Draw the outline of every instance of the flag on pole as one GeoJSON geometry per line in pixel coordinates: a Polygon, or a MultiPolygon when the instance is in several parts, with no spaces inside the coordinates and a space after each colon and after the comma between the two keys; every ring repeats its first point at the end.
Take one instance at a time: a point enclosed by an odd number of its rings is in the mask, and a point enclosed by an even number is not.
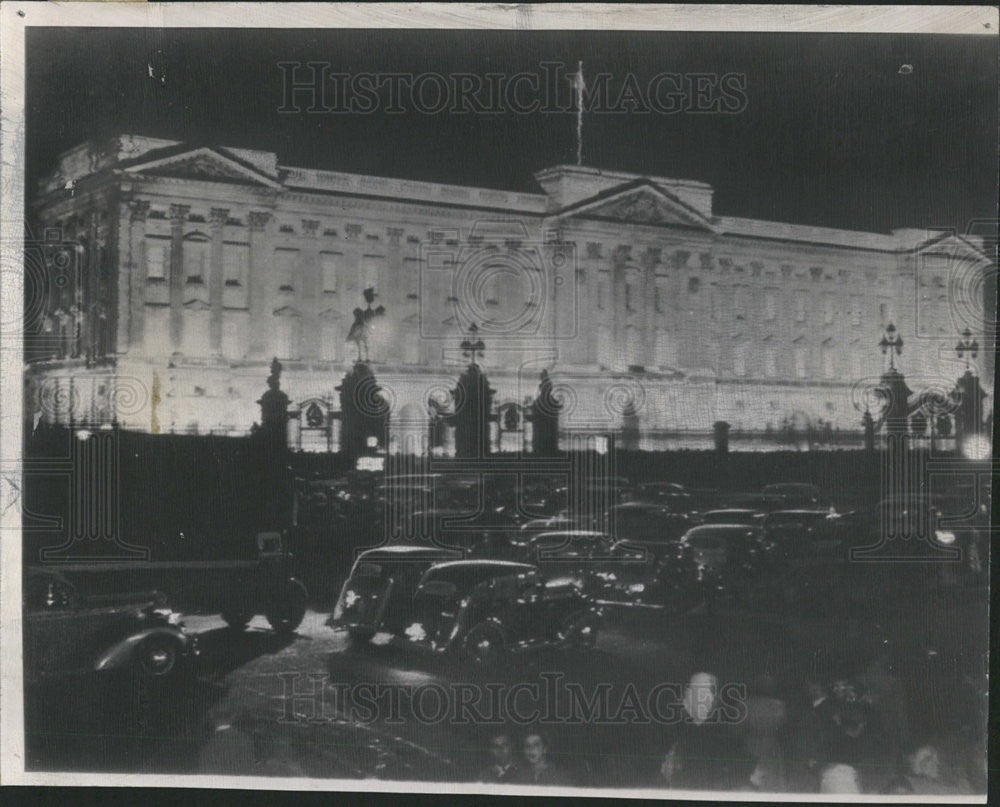
{"type": "Polygon", "coordinates": [[[578,61],[578,70],[573,79],[573,87],[576,91],[577,113],[577,166],[582,165],[582,134],[583,112],[583,95],[586,88],[583,73],[582,61],[578,61]]]}

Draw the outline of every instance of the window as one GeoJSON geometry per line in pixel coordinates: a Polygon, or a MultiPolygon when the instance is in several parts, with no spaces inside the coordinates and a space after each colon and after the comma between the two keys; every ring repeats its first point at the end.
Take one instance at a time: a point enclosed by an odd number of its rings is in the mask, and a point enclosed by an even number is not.
{"type": "Polygon", "coordinates": [[[775,350],[772,346],[765,349],[764,356],[765,375],[770,378],[777,377],[777,363],[775,350]]]}
{"type": "Polygon", "coordinates": [[[626,283],[624,287],[625,297],[625,310],[630,313],[633,309],[632,304],[632,288],[630,284],[626,283]]]}
{"type": "Polygon", "coordinates": [[[241,359],[245,357],[245,351],[247,343],[246,336],[246,319],[244,315],[227,314],[223,316],[222,339],[222,352],[225,357],[231,359],[241,359]]]}
{"type": "Polygon", "coordinates": [[[604,310],[606,306],[607,285],[605,281],[598,282],[597,297],[597,306],[598,310],[604,310]]]}
{"type": "Polygon", "coordinates": [[[293,316],[276,316],[274,323],[275,328],[274,335],[274,345],[275,355],[280,359],[294,359],[298,357],[298,318],[293,316]]]}
{"type": "Polygon", "coordinates": [[[146,275],[148,280],[165,280],[167,276],[169,242],[164,239],[148,239],[146,246],[146,275]]]}
{"type": "Polygon", "coordinates": [[[386,261],[385,257],[381,256],[367,255],[363,257],[361,269],[361,289],[374,288],[377,292],[380,287],[380,282],[384,274],[382,271],[386,261]]]}
{"type": "Polygon", "coordinates": [[[738,287],[734,289],[733,296],[733,301],[734,317],[737,319],[744,319],[746,312],[746,289],[742,287],[738,287]]]}
{"type": "Polygon", "coordinates": [[[851,322],[852,326],[860,326],[862,319],[862,295],[851,295],[851,322]]]}
{"type": "Polygon", "coordinates": [[[187,284],[197,285],[204,284],[208,275],[209,263],[209,254],[210,244],[207,238],[198,234],[194,234],[186,239],[183,245],[184,272],[187,284]]]}
{"type": "Polygon", "coordinates": [[[654,289],[654,311],[657,313],[663,313],[662,300],[662,296],[661,289],[657,285],[654,289]]]}
{"type": "Polygon", "coordinates": [[[663,367],[669,367],[676,366],[677,362],[675,343],[670,332],[665,330],[658,330],[656,334],[656,365],[663,367]]]}
{"type": "Polygon", "coordinates": [[[327,294],[333,294],[338,292],[338,277],[340,266],[341,254],[325,252],[321,254],[322,288],[323,292],[327,294]]]}
{"type": "Polygon", "coordinates": [[[338,343],[342,337],[340,332],[339,323],[332,321],[326,321],[321,324],[320,339],[320,359],[327,361],[333,361],[337,360],[337,351],[338,343]]]}
{"type": "Polygon", "coordinates": [[[276,267],[275,280],[278,292],[294,292],[295,270],[298,259],[298,252],[290,250],[277,250],[275,254],[276,260],[276,267]]]}
{"type": "Polygon", "coordinates": [[[169,309],[165,306],[147,306],[144,329],[144,344],[147,352],[153,355],[162,355],[171,353],[171,343],[169,323],[169,309]]]}
{"type": "Polygon", "coordinates": [[[777,306],[776,295],[774,291],[767,291],[765,294],[765,320],[773,320],[776,318],[777,306]]]}
{"type": "Polygon", "coordinates": [[[223,280],[224,286],[238,288],[246,285],[247,270],[249,261],[249,245],[241,243],[224,243],[223,248],[223,280]]]}
{"type": "Polygon", "coordinates": [[[890,302],[885,301],[880,302],[878,307],[880,322],[882,326],[886,326],[892,321],[893,314],[890,302]]]}
{"type": "Polygon", "coordinates": [[[698,292],[700,288],[700,279],[697,277],[689,277],[688,284],[688,292],[693,294],[698,292]]]}
{"type": "Polygon", "coordinates": [[[406,258],[403,264],[403,282],[407,300],[419,300],[421,268],[420,260],[415,258],[406,258]]]}
{"type": "Polygon", "coordinates": [[[738,345],[734,348],[733,359],[733,372],[735,376],[741,377],[746,376],[747,372],[746,361],[746,350],[744,345],[738,345]]]}
{"type": "Polygon", "coordinates": [[[831,346],[824,346],[822,358],[822,369],[824,378],[831,379],[835,377],[835,371],[834,352],[831,346]]]}
{"type": "Polygon", "coordinates": [[[797,378],[805,378],[807,375],[807,353],[806,348],[795,348],[794,354],[795,368],[795,373],[797,378]]]}
{"type": "Polygon", "coordinates": [[[795,294],[795,318],[797,322],[804,322],[806,318],[806,293],[798,290],[795,294]]]}
{"type": "Polygon", "coordinates": [[[829,325],[834,323],[835,317],[835,302],[833,294],[825,294],[823,299],[824,303],[823,316],[825,324],[829,325]]]}

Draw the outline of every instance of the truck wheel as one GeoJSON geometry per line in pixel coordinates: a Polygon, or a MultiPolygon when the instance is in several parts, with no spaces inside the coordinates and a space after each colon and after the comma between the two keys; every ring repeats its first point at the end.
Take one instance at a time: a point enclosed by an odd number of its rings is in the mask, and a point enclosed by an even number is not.
{"type": "Polygon", "coordinates": [[[301,582],[291,579],[282,584],[270,593],[265,603],[264,613],[271,627],[277,632],[283,634],[292,633],[301,623],[305,615],[307,594],[305,587],[301,582]]]}

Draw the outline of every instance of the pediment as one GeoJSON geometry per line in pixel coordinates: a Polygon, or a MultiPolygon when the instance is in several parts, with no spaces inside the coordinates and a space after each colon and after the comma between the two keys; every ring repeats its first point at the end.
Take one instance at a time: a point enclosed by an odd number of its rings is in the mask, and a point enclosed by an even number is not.
{"type": "Polygon", "coordinates": [[[257,185],[273,188],[281,188],[280,184],[256,169],[213,148],[203,147],[135,164],[124,169],[129,172],[152,176],[246,185],[257,185]]]}
{"type": "Polygon", "coordinates": [[[210,304],[204,300],[199,298],[193,298],[186,301],[183,305],[184,308],[189,311],[206,311],[211,309],[210,304]]]}
{"type": "Polygon", "coordinates": [[[650,181],[640,180],[606,191],[572,205],[559,212],[556,216],[604,220],[625,223],[657,226],[695,228],[716,231],[716,227],[710,220],[697,210],[650,181]]]}
{"type": "Polygon", "coordinates": [[[281,317],[298,317],[302,315],[299,310],[292,306],[284,306],[273,310],[273,315],[281,317]]]}
{"type": "MultiPolygon", "coordinates": [[[[952,261],[960,260],[964,262],[969,261],[976,263],[992,263],[993,259],[989,256],[977,245],[972,243],[961,236],[950,233],[942,233],[935,237],[930,238],[917,246],[915,252],[922,256],[932,256],[939,255],[952,261]]],[[[995,239],[992,245],[995,249],[995,239]]],[[[991,239],[987,239],[988,246],[991,239]]]]}

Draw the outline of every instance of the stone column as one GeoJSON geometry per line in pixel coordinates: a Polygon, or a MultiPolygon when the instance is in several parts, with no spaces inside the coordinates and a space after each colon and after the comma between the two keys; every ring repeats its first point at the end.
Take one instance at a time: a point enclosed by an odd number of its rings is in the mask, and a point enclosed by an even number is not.
{"type": "Polygon", "coordinates": [[[403,276],[404,271],[401,241],[404,234],[403,228],[390,226],[387,230],[386,257],[384,287],[386,292],[383,301],[395,326],[392,330],[393,341],[385,344],[385,360],[391,363],[403,363],[405,358],[404,340],[420,340],[419,326],[415,329],[407,328],[401,323],[406,314],[409,301],[405,298],[409,287],[403,276]]]}
{"type": "Polygon", "coordinates": [[[269,249],[266,227],[272,215],[269,211],[251,211],[248,217],[250,228],[250,270],[249,287],[250,337],[248,351],[248,358],[263,359],[268,346],[269,328],[269,319],[267,309],[269,296],[268,279],[268,267],[270,262],[269,249]]]}
{"type": "Polygon", "coordinates": [[[188,213],[190,209],[190,205],[170,204],[171,235],[170,270],[169,287],[170,315],[170,337],[172,350],[176,353],[180,349],[183,324],[183,290],[185,281],[184,272],[183,249],[184,225],[188,213]]]}
{"type": "Polygon", "coordinates": [[[119,324],[119,352],[123,352],[132,345],[141,345],[144,335],[146,268],[145,244],[146,222],[150,207],[150,202],[142,200],[131,200],[128,205],[130,213],[130,227],[128,231],[127,256],[127,264],[119,266],[120,276],[125,276],[126,289],[123,299],[127,301],[128,309],[127,316],[123,316],[119,324]]]}
{"type": "Polygon", "coordinates": [[[608,312],[598,310],[597,305],[601,281],[599,260],[602,256],[602,244],[598,242],[589,242],[586,246],[586,255],[581,283],[580,310],[578,317],[578,338],[583,344],[582,352],[584,364],[595,366],[598,362],[598,328],[594,325],[599,325],[608,312]]]}
{"type": "Polygon", "coordinates": [[[318,358],[320,340],[319,305],[322,294],[321,263],[319,257],[319,244],[317,236],[320,221],[305,219],[302,222],[303,239],[300,254],[300,276],[295,284],[297,301],[297,307],[302,313],[299,337],[299,355],[304,361],[318,358]]]}
{"type": "Polygon", "coordinates": [[[220,354],[222,347],[223,314],[222,305],[224,276],[223,257],[223,241],[225,224],[229,216],[229,210],[221,208],[212,208],[210,214],[212,239],[211,244],[211,266],[209,283],[210,321],[210,349],[213,354],[220,354]]]}
{"type": "Polygon", "coordinates": [[[612,315],[613,320],[612,335],[612,351],[613,355],[612,370],[622,370],[626,369],[624,360],[627,347],[625,343],[626,333],[625,329],[627,314],[625,310],[625,297],[626,267],[630,257],[631,248],[626,245],[621,245],[614,250],[611,279],[612,315]]]}
{"type": "Polygon", "coordinates": [[[660,248],[651,247],[643,253],[641,264],[642,282],[641,299],[639,303],[642,308],[641,324],[642,330],[641,348],[642,352],[641,363],[648,368],[655,365],[657,312],[655,307],[656,301],[656,269],[660,262],[660,248]]]}

